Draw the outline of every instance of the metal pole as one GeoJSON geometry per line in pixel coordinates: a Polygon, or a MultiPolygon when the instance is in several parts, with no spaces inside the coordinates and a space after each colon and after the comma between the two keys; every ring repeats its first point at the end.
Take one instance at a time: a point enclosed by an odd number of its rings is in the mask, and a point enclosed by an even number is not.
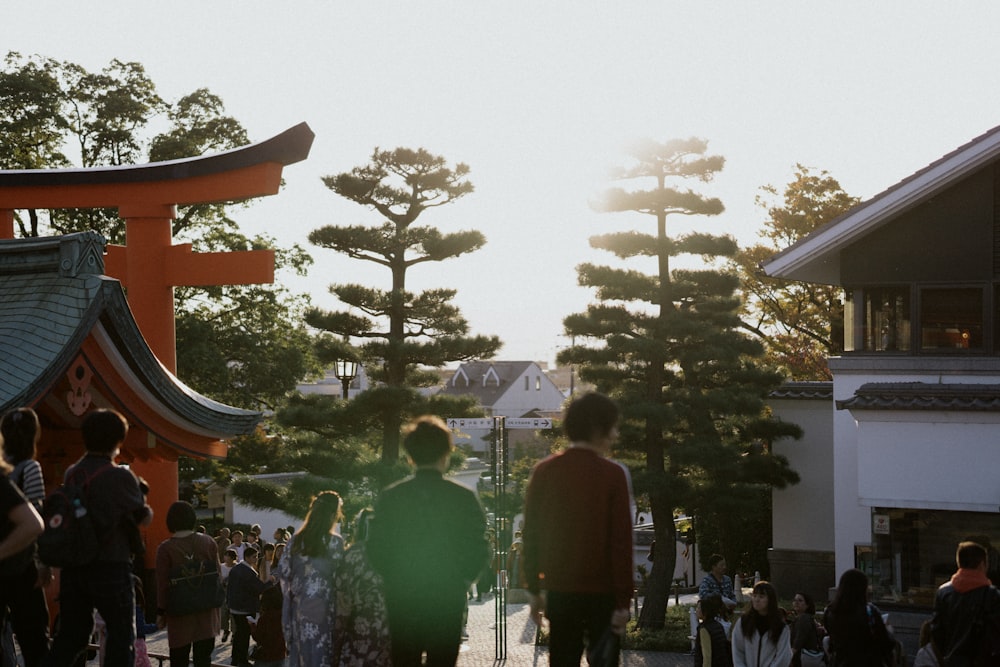
{"type": "Polygon", "coordinates": [[[508,585],[506,568],[507,552],[509,542],[504,533],[506,522],[506,488],[508,476],[508,446],[505,425],[503,416],[494,417],[492,469],[495,511],[494,520],[495,547],[494,551],[498,566],[495,601],[495,660],[506,660],[507,647],[506,594],[508,585]]]}

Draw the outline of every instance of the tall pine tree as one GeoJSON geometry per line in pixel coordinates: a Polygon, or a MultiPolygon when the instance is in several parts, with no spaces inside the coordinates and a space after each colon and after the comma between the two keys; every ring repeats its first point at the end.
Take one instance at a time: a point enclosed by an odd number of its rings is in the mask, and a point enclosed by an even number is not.
{"type": "MultiPolygon", "coordinates": [[[[444,158],[422,149],[374,150],[369,164],[323,179],[326,186],[338,195],[375,211],[383,219],[377,226],[325,226],[310,232],[309,239],[313,244],[386,267],[392,276],[389,290],[354,284],[334,284],[329,289],[349,310],[331,312],[314,310],[307,314],[308,323],[333,335],[336,341],[359,341],[354,351],[376,385],[345,408],[360,422],[373,418],[382,428],[382,462],[391,466],[399,459],[400,426],[407,417],[430,409],[417,388],[437,382],[438,378],[421,367],[437,368],[449,362],[491,357],[502,346],[498,336],[468,336],[469,325],[453,302],[457,290],[444,288],[412,293],[406,290],[407,271],[417,264],[457,257],[480,248],[486,239],[478,230],[443,233],[436,228],[414,224],[426,210],[450,204],[473,191],[467,164],[448,165],[444,158]]],[[[344,345],[334,344],[319,352],[328,362],[353,352],[344,345]]],[[[466,413],[470,407],[467,400],[455,404],[453,416],[466,413]]],[[[436,406],[438,414],[452,411],[439,399],[436,406]]]]}
{"type": "Polygon", "coordinates": [[[637,269],[583,264],[578,267],[580,285],[595,288],[598,302],[564,320],[566,334],[584,342],[562,351],[558,361],[581,365],[581,377],[618,400],[623,412],[621,447],[640,451],[646,460],[635,480],[636,491],[649,497],[657,548],[639,624],[644,628],[663,628],[675,563],[675,511],[686,511],[703,522],[728,512],[739,512],[741,503],[759,503],[759,491],[767,485],[781,486],[798,480],[785,459],[770,454],[765,443],[780,435],[798,435],[798,429],[769,419],[763,399],[783,378],[758,364],[762,345],[739,331],[738,277],[714,268],[715,260],[733,255],[738,250],[733,238],[700,233],[668,235],[667,220],[674,216],[713,216],[723,212],[723,203],[676,184],[692,179],[708,182],[724,165],[723,157],[706,155],[707,142],[697,139],[639,143],[630,152],[630,163],[613,174],[620,181],[653,180],[652,189],[609,188],[597,206],[606,213],[636,212],[656,220],[655,234],[627,231],[591,237],[591,246],[609,251],[636,267],[647,257],[655,260],[656,272],[650,275],[637,269]],[[671,268],[671,260],[683,255],[700,256],[707,265],[699,269],[671,268]]]}

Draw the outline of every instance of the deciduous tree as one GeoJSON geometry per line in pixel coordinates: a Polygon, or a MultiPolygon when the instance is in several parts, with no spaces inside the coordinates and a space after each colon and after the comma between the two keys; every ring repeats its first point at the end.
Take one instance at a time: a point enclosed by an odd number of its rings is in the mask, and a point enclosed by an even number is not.
{"type": "MultiPolygon", "coordinates": [[[[221,98],[201,88],[172,103],[163,100],[141,64],[114,60],[99,72],[90,72],[80,65],[37,56],[25,57],[13,52],[7,55],[0,76],[0,168],[25,169],[108,166],[190,157],[237,147],[248,142],[246,131],[236,119],[226,114],[221,98]],[[161,125],[167,129],[157,135],[152,128],[161,125]]],[[[301,323],[306,300],[276,285],[176,289],[178,371],[181,378],[196,389],[218,399],[249,408],[274,407],[312,367],[310,342],[301,323]]],[[[175,238],[191,242],[196,250],[242,250],[267,247],[277,249],[277,268],[302,272],[312,259],[300,247],[276,248],[273,238],[244,236],[232,214],[247,203],[217,203],[180,207],[173,228],[175,238]]],[[[94,229],[116,244],[125,243],[124,223],[113,209],[63,209],[14,212],[20,236],[55,234],[94,229]]]]}
{"type": "Polygon", "coordinates": [[[830,380],[827,358],[843,351],[844,329],[844,306],[842,289],[836,286],[793,282],[767,277],[760,268],[761,263],[855,206],[860,200],[845,193],[837,180],[824,171],[816,173],[798,163],[793,180],[780,192],[773,186],[765,186],[757,199],[758,204],[767,211],[768,217],[759,236],[767,242],[742,249],[734,258],[733,263],[740,277],[740,286],[744,295],[743,316],[745,327],[765,343],[769,360],[784,368],[795,380],[830,380]]]}

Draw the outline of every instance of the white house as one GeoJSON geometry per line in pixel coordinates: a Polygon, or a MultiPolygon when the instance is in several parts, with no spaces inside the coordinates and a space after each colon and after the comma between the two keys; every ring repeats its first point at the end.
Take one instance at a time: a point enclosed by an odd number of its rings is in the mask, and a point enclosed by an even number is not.
{"type": "MultiPolygon", "coordinates": [[[[461,364],[438,393],[446,395],[468,395],[474,397],[489,416],[519,417],[556,417],[560,415],[566,397],[559,388],[547,375],[538,363],[529,361],[474,361],[461,364]]],[[[456,440],[470,445],[474,451],[482,452],[486,450],[487,431],[470,429],[467,434],[459,434],[456,440]]],[[[531,431],[513,431],[511,435],[511,442],[530,436],[531,431]]]]}
{"type": "Polygon", "coordinates": [[[971,536],[1000,546],[1000,358],[1000,128],[994,128],[826,225],[764,264],[764,271],[775,277],[842,286],[845,291],[845,353],[829,361],[833,379],[833,489],[833,544],[836,573],[858,566],[870,574],[875,602],[893,611],[927,615],[935,589],[953,573],[956,542],[971,536]]]}
{"type": "Polygon", "coordinates": [[[490,416],[521,417],[546,415],[559,412],[565,399],[564,395],[535,361],[474,361],[461,364],[439,393],[455,395],[473,395],[490,416]]]}

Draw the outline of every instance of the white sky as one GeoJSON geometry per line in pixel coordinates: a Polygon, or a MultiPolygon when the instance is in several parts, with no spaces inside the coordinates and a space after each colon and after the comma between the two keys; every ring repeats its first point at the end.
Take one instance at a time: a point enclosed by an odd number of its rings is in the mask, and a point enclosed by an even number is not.
{"type": "MultiPolygon", "coordinates": [[[[447,230],[478,229],[488,237],[486,248],[459,259],[410,270],[409,288],[452,287],[474,334],[498,334],[506,343],[497,358],[551,361],[563,345],[561,319],[584,308],[592,295],[576,284],[575,266],[582,261],[616,264],[614,256],[589,249],[589,236],[624,228],[652,232],[652,222],[636,215],[592,213],[587,204],[605,185],[603,175],[621,156],[621,147],[634,138],[704,137],[727,161],[725,170],[703,191],[724,201],[723,216],[677,221],[753,243],[764,216],[753,200],[765,183],[784,188],[797,163],[831,172],[850,194],[868,198],[1000,122],[999,2],[804,2],[800,0],[575,2],[305,1],[286,2],[177,0],[167,3],[33,0],[4,7],[2,49],[72,61],[97,72],[113,58],[140,62],[168,101],[204,86],[222,98],[229,113],[245,124],[253,141],[261,141],[305,120],[317,135],[309,160],[286,168],[283,193],[260,201],[238,219],[247,231],[266,230],[283,243],[304,242],[309,231],[324,224],[376,224],[378,217],[326,190],[319,178],[366,163],[373,148],[419,147],[469,165],[476,192],[448,207],[427,212],[420,222],[447,230]]],[[[316,262],[309,279],[288,282],[324,308],[337,305],[326,285],[349,280],[386,288],[390,278],[384,270],[310,246],[316,262]]]]}

